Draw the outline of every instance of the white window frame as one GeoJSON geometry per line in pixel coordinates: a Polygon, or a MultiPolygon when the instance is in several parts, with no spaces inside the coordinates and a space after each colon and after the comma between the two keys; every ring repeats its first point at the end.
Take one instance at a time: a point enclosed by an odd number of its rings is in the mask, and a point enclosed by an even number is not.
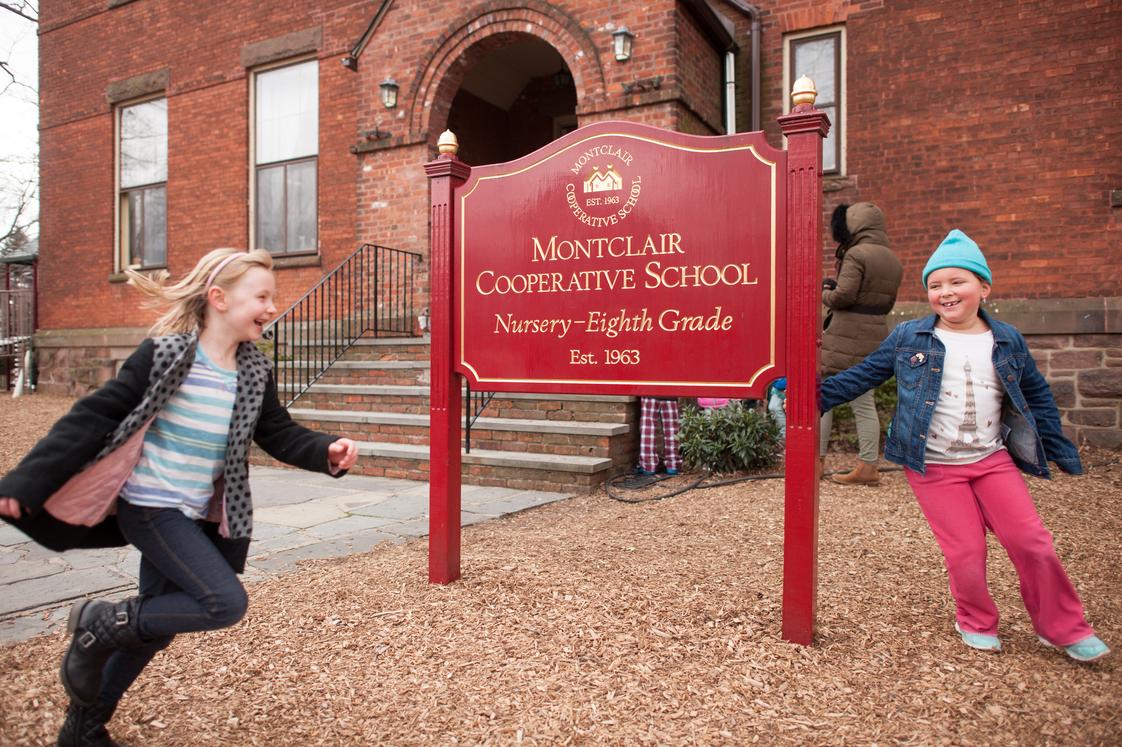
{"type": "MultiPolygon", "coordinates": [[[[168,101],[168,132],[164,135],[170,139],[170,98],[165,90],[141,97],[117,102],[113,105],[113,118],[114,124],[113,147],[114,251],[114,273],[120,274],[128,267],[137,267],[137,269],[158,269],[167,265],[141,268],[130,263],[124,240],[126,227],[122,225],[121,204],[122,191],[121,180],[121,114],[124,109],[141,104],[162,99],[168,101]]],[[[170,173],[165,176],[164,187],[165,193],[165,261],[170,251],[167,239],[167,205],[167,188],[170,177],[170,173]]],[[[167,156],[169,163],[165,165],[170,170],[170,143],[167,156]]]]}
{"type": "MultiPolygon", "coordinates": [[[[261,65],[251,70],[248,79],[249,112],[248,123],[248,183],[248,241],[247,246],[251,250],[256,248],[256,211],[257,173],[258,167],[256,160],[257,106],[256,98],[257,76],[278,69],[308,62],[316,62],[318,83],[320,70],[319,59],[315,52],[261,65]]],[[[319,141],[320,133],[317,125],[317,147],[315,156],[293,159],[287,163],[315,159],[316,165],[316,245],[314,253],[319,254],[320,238],[319,224],[320,190],[319,141]]],[[[274,258],[293,256],[309,256],[314,252],[302,252],[298,253],[274,253],[274,258]]],[[[317,119],[322,110],[321,103],[317,95],[317,119]]],[[[317,92],[321,90],[317,83],[317,92]]]]}
{"type": "MultiPolygon", "coordinates": [[[[843,24],[803,31],[783,35],[783,114],[789,113],[792,107],[790,93],[794,82],[791,78],[791,42],[810,38],[827,36],[835,34],[839,34],[839,47],[838,54],[839,64],[837,89],[839,101],[835,104],[838,122],[831,124],[841,132],[837,140],[837,169],[823,172],[830,176],[843,176],[847,174],[846,147],[848,134],[847,117],[847,40],[846,29],[843,24]]],[[[786,138],[784,138],[784,148],[786,148],[786,138]]]]}

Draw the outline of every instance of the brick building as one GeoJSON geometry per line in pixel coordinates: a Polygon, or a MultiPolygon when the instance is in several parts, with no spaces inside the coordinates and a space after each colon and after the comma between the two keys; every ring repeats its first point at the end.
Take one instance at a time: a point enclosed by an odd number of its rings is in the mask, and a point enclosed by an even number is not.
{"type": "MultiPolygon", "coordinates": [[[[1122,64],[1122,5],[1108,0],[1061,3],[846,0],[691,0],[422,3],[411,0],[278,1],[42,0],[40,29],[42,198],[39,339],[41,382],[46,390],[80,391],[104,379],[152,319],[135,313],[137,295],[122,282],[121,268],[131,262],[181,273],[213,246],[265,246],[277,254],[281,301],[295,299],[364,242],[428,253],[428,187],[423,168],[444,128],[456,131],[467,164],[493,162],[521,156],[580,124],[624,118],[701,135],[762,128],[776,147],[782,142],[776,122],[796,74],[811,73],[834,125],[826,150],[826,204],[875,200],[888,214],[890,237],[907,270],[898,316],[920,314],[924,307],[918,273],[929,253],[951,226],[965,229],[985,250],[995,271],[993,311],[1027,334],[1073,434],[1098,444],[1122,447],[1122,295],[1117,278],[1122,251],[1122,98],[1108,81],[1122,64]],[[612,47],[630,41],[627,60],[612,47]]],[[[426,289],[423,270],[415,282],[421,306],[426,289]]]]}

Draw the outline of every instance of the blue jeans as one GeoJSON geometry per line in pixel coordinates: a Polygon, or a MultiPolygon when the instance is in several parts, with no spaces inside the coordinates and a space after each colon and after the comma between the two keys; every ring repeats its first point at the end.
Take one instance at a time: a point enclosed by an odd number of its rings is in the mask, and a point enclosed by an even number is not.
{"type": "Polygon", "coordinates": [[[237,575],[204,531],[204,522],[191,519],[177,509],[134,506],[123,500],[117,500],[117,520],[123,536],[141,552],[139,591],[143,599],[137,617],[138,630],[147,643],[142,648],[114,651],[106,664],[98,700],[106,704],[116,703],[153,657],[170,643],[176,634],[217,629],[233,625],[244,616],[248,603],[247,595],[237,575]]]}

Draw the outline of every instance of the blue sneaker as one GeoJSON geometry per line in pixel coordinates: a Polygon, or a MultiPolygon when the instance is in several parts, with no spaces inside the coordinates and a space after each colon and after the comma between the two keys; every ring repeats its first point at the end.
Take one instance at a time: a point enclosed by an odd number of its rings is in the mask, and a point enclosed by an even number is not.
{"type": "Polygon", "coordinates": [[[963,631],[956,621],[955,629],[961,636],[964,643],[970,647],[979,650],[996,652],[1000,652],[1002,648],[1000,641],[996,636],[963,631]]]}
{"type": "Polygon", "coordinates": [[[679,474],[679,470],[677,469],[671,468],[667,468],[666,473],[669,476],[675,476],[679,474]]]}
{"type": "MultiPolygon", "coordinates": [[[[1062,648],[1069,657],[1077,661],[1086,663],[1096,661],[1108,655],[1111,651],[1104,642],[1095,635],[1091,635],[1077,642],[1062,648]]],[[[1045,645],[1052,648],[1060,648],[1040,636],[1040,641],[1045,645]]]]}
{"type": "Polygon", "coordinates": [[[651,476],[655,475],[655,472],[646,470],[640,467],[636,469],[636,474],[644,476],[651,476]]]}

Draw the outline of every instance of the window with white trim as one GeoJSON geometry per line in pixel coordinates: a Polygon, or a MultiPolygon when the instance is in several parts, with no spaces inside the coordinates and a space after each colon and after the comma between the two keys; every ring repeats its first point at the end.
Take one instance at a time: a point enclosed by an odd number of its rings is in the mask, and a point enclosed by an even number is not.
{"type": "Polygon", "coordinates": [[[318,62],[313,60],[258,72],[254,76],[254,245],[277,255],[317,252],[317,233],[318,92],[318,62]]]}
{"type": "Polygon", "coordinates": [[[143,268],[165,267],[167,263],[167,98],[161,98],[118,107],[118,149],[119,253],[121,265],[143,268]]]}
{"type": "MultiPolygon", "coordinates": [[[[806,75],[813,79],[818,93],[814,106],[827,114],[831,123],[830,130],[823,144],[823,172],[836,174],[843,173],[844,75],[844,39],[843,28],[834,28],[829,30],[788,36],[785,40],[786,66],[788,81],[785,90],[789,92],[793,84],[799,77],[806,75]]],[[[789,97],[785,110],[790,109],[789,97]]]]}

